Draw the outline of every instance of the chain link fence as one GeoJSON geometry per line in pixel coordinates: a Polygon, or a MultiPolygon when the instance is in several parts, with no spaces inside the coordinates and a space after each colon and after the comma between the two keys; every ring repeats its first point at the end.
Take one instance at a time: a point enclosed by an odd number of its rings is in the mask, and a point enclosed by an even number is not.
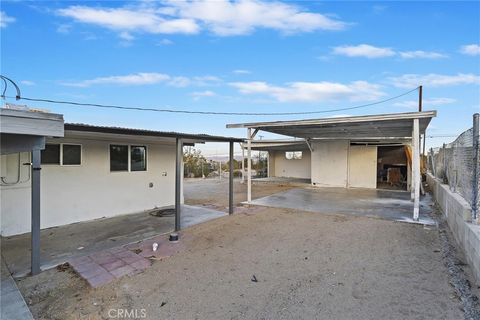
{"type": "Polygon", "coordinates": [[[431,173],[445,184],[448,184],[451,190],[461,195],[470,205],[472,209],[472,218],[475,222],[478,216],[478,209],[480,205],[479,192],[480,194],[480,184],[479,177],[480,169],[479,148],[478,115],[476,115],[476,121],[474,116],[474,126],[461,134],[454,141],[439,148],[431,149],[428,158],[428,165],[431,173]]]}

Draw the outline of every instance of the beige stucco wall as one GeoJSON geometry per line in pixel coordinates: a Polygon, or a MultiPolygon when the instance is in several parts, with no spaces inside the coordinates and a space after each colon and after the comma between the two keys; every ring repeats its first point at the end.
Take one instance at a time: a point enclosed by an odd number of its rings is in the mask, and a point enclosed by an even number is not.
{"type": "Polygon", "coordinates": [[[275,151],[268,151],[268,177],[275,177],[275,151]]]}
{"type": "MultiPolygon", "coordinates": [[[[30,183],[30,166],[25,166],[22,164],[30,162],[30,153],[21,153],[20,164],[20,183],[9,185],[11,186],[0,186],[0,229],[1,235],[5,236],[14,234],[27,232],[30,227],[31,198],[30,183]]],[[[17,181],[18,157],[18,153],[4,156],[0,156],[1,169],[0,170],[0,176],[4,177],[4,181],[8,183],[12,183],[17,181]]]]}
{"type": "Polygon", "coordinates": [[[377,146],[374,146],[353,145],[349,147],[348,166],[348,186],[356,188],[376,188],[377,180],[377,146]]]}
{"type": "Polygon", "coordinates": [[[290,160],[286,159],[284,151],[275,151],[269,152],[269,161],[271,169],[272,176],[278,177],[301,178],[306,179],[310,179],[311,173],[311,156],[310,151],[303,150],[302,159],[296,160],[290,160]]]}
{"type": "MultiPolygon", "coordinates": [[[[41,228],[45,228],[104,217],[111,217],[174,204],[175,190],[175,145],[169,144],[144,143],[133,140],[98,140],[68,138],[63,139],[54,139],[55,143],[68,142],[82,144],[82,165],[76,166],[42,165],[41,178],[41,228]],[[131,172],[110,172],[109,155],[109,144],[135,144],[147,146],[147,171],[131,172]],[[153,187],[149,188],[149,183],[153,183],[153,187]],[[161,175],[165,172],[166,176],[161,175]]],[[[12,186],[1,186],[1,235],[6,236],[30,231],[30,181],[12,186]]],[[[12,165],[14,155],[1,157],[1,176],[7,175],[10,182],[17,167],[12,165]]],[[[22,175],[26,175],[28,167],[23,167],[22,175]]]]}
{"type": "Polygon", "coordinates": [[[349,140],[337,140],[333,141],[321,141],[312,143],[313,152],[311,154],[311,179],[313,185],[333,187],[347,187],[347,176],[348,168],[347,164],[349,144],[349,140]]]}

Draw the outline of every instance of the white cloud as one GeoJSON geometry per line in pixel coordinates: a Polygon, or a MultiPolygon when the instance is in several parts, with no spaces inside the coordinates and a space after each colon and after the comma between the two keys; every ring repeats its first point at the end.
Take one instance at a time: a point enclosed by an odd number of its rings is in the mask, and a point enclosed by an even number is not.
{"type": "Polygon", "coordinates": [[[31,86],[36,85],[36,83],[32,81],[28,80],[23,80],[21,81],[20,82],[20,83],[27,86],[31,86]]]}
{"type": "Polygon", "coordinates": [[[151,85],[161,83],[176,87],[199,86],[205,86],[214,85],[222,81],[220,78],[208,75],[206,76],[187,77],[181,76],[171,76],[167,74],[150,72],[152,73],[138,73],[125,75],[115,76],[99,77],[91,79],[73,82],[63,82],[62,84],[66,86],[81,87],[89,87],[93,85],[151,85]]]}
{"type": "Polygon", "coordinates": [[[174,42],[168,39],[165,38],[157,42],[157,45],[162,46],[166,46],[174,44],[174,42]]]}
{"type": "Polygon", "coordinates": [[[377,58],[393,56],[397,53],[390,48],[384,47],[377,47],[366,44],[361,44],[354,46],[339,46],[333,48],[333,54],[346,56],[351,57],[356,57],[377,58]]]}
{"type": "Polygon", "coordinates": [[[211,97],[216,96],[216,93],[212,91],[208,90],[205,91],[193,92],[190,94],[194,99],[195,100],[199,100],[200,98],[207,97],[211,97]]]}
{"type": "Polygon", "coordinates": [[[460,52],[464,54],[469,55],[475,56],[480,55],[480,45],[476,44],[472,44],[468,45],[465,45],[461,47],[460,52]]]}
{"type": "Polygon", "coordinates": [[[120,76],[116,76],[100,77],[92,79],[76,82],[62,83],[67,86],[84,87],[88,87],[94,85],[147,85],[156,84],[161,82],[165,82],[172,78],[168,75],[160,73],[139,73],[133,74],[120,76]]]}
{"type": "Polygon", "coordinates": [[[221,36],[242,35],[251,33],[260,28],[277,30],[286,34],[322,30],[341,30],[346,28],[347,23],[323,14],[310,12],[296,5],[272,1],[249,0],[235,1],[224,0],[212,1],[206,0],[184,1],[165,0],[160,7],[154,2],[144,3],[140,5],[115,8],[106,8],[75,5],[64,8],[57,11],[59,15],[71,18],[78,22],[96,25],[116,31],[143,32],[157,34],[172,34],[176,33],[191,34],[197,33],[204,29],[221,36]]]}
{"type": "Polygon", "coordinates": [[[15,22],[16,20],[15,18],[7,15],[5,11],[0,11],[0,28],[4,28],[8,26],[8,24],[15,22]]]}
{"type": "MultiPolygon", "coordinates": [[[[456,100],[451,98],[434,98],[430,99],[425,99],[422,101],[422,105],[426,107],[433,106],[439,106],[456,102],[456,100]]],[[[405,101],[394,103],[394,106],[401,107],[403,107],[411,109],[417,109],[418,107],[418,100],[407,100],[409,101],[405,101]]]]}
{"type": "Polygon", "coordinates": [[[365,81],[357,81],[346,84],[330,82],[297,82],[289,83],[283,86],[277,86],[257,81],[259,82],[238,82],[230,83],[230,85],[236,88],[243,94],[263,94],[272,97],[281,102],[309,102],[332,101],[340,100],[359,101],[373,101],[385,95],[380,89],[379,85],[369,83],[365,81]]]}
{"type": "Polygon", "coordinates": [[[243,69],[238,69],[231,71],[235,74],[251,74],[251,71],[243,69]]]}
{"type": "Polygon", "coordinates": [[[168,84],[175,87],[186,87],[190,85],[191,84],[191,80],[187,77],[181,76],[176,76],[178,77],[173,77],[173,78],[169,80],[168,84]]]}
{"type": "Polygon", "coordinates": [[[286,33],[311,32],[317,30],[341,30],[346,28],[347,24],[339,20],[334,19],[322,14],[309,12],[297,6],[285,3],[271,1],[271,2],[255,0],[232,1],[224,0],[215,1],[203,0],[185,2],[181,1],[170,0],[168,3],[171,7],[172,11],[178,16],[189,19],[193,19],[199,22],[212,32],[223,36],[248,34],[259,28],[263,28],[277,30],[286,33]]]}
{"type": "Polygon", "coordinates": [[[455,75],[447,75],[435,74],[430,74],[423,75],[415,74],[407,74],[397,77],[392,77],[388,79],[393,83],[394,86],[402,88],[414,88],[420,85],[428,86],[433,87],[450,86],[468,84],[480,84],[480,76],[473,74],[465,74],[459,73],[455,75]]]}
{"type": "Polygon", "coordinates": [[[128,42],[131,41],[132,41],[136,38],[128,32],[124,31],[122,32],[120,32],[119,37],[123,40],[128,42]]]}
{"type": "Polygon", "coordinates": [[[436,59],[447,58],[448,56],[444,54],[436,52],[433,52],[418,50],[414,51],[409,51],[399,52],[400,57],[406,59],[418,58],[431,59],[436,59]]]}
{"type": "Polygon", "coordinates": [[[146,32],[156,34],[168,34],[179,33],[188,34],[197,33],[199,29],[195,21],[188,19],[176,18],[168,19],[157,14],[154,9],[144,8],[131,9],[123,8],[102,8],[83,6],[72,6],[56,11],[59,15],[72,18],[76,21],[101,26],[112,30],[121,31],[135,31],[146,32]]]}
{"type": "Polygon", "coordinates": [[[217,85],[222,82],[222,79],[218,77],[209,75],[205,75],[207,76],[197,76],[192,78],[192,83],[197,86],[208,86],[217,85]]]}
{"type": "Polygon", "coordinates": [[[389,47],[378,47],[367,44],[361,44],[359,45],[352,45],[338,46],[333,48],[332,53],[337,55],[341,55],[351,57],[363,57],[372,59],[373,58],[382,58],[386,57],[399,56],[404,59],[420,58],[429,59],[436,59],[449,57],[447,55],[436,52],[419,50],[413,51],[400,51],[398,52],[389,47]]]}

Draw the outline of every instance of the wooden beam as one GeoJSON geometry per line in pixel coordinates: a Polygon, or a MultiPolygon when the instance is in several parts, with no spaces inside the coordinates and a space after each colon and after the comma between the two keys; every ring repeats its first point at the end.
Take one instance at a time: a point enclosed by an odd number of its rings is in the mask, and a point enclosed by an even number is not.
{"type": "Polygon", "coordinates": [[[311,145],[310,139],[306,139],[305,141],[311,153],[312,152],[313,154],[313,149],[311,145]]]}
{"type": "Polygon", "coordinates": [[[259,129],[255,129],[253,133],[251,134],[251,138],[249,139],[253,140],[259,131],[259,129]]]}

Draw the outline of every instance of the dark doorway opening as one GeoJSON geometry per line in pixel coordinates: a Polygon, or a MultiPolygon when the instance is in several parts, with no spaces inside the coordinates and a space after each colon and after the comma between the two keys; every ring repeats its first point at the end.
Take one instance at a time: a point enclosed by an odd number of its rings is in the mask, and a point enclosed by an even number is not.
{"type": "Polygon", "coordinates": [[[407,174],[408,176],[407,157],[405,151],[404,146],[378,146],[377,157],[377,189],[403,190],[407,190],[407,174]]]}

